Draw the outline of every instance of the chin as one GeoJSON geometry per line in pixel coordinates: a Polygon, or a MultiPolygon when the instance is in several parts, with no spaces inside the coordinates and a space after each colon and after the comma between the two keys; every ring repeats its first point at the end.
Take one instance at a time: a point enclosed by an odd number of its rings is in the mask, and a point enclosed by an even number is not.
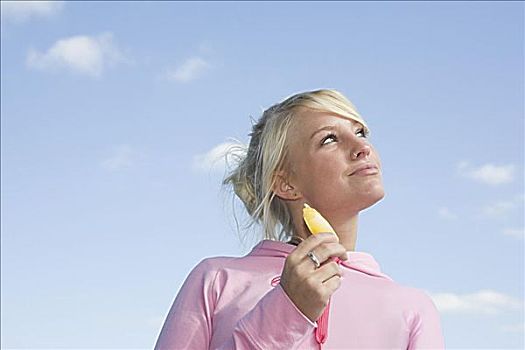
{"type": "Polygon", "coordinates": [[[360,202],[362,203],[361,207],[362,206],[361,210],[371,207],[385,197],[385,191],[381,190],[382,191],[375,191],[371,193],[364,198],[360,202]]]}
{"type": "Polygon", "coordinates": [[[380,190],[382,191],[376,191],[373,196],[370,196],[370,204],[366,207],[369,207],[375,204],[383,199],[385,195],[385,193],[383,189],[380,190]]]}
{"type": "Polygon", "coordinates": [[[381,186],[380,188],[376,188],[360,197],[355,203],[358,204],[357,211],[360,211],[368,208],[372,206],[377,203],[384,198],[385,194],[384,190],[381,186]]]}
{"type": "Polygon", "coordinates": [[[361,193],[358,197],[354,194],[342,198],[338,201],[332,201],[324,207],[318,207],[323,210],[337,212],[345,216],[350,215],[355,215],[361,211],[371,207],[382,199],[386,196],[382,187],[377,187],[365,193],[361,193]]]}

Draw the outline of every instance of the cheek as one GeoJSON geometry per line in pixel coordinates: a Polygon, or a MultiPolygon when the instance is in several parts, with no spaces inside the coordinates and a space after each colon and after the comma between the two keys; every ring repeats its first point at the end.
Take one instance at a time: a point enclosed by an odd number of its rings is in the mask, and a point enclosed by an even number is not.
{"type": "Polygon", "coordinates": [[[304,163],[302,175],[303,175],[303,184],[306,191],[313,192],[328,192],[337,186],[333,186],[340,181],[343,173],[347,170],[344,166],[345,162],[334,158],[333,156],[321,159],[310,159],[304,163]]]}

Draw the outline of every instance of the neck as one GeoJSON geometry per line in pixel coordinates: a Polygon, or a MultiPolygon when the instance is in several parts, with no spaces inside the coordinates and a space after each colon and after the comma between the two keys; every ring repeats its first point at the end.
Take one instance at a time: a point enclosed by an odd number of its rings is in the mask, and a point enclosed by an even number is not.
{"type": "Polygon", "coordinates": [[[352,216],[339,223],[334,221],[333,227],[337,234],[339,238],[340,243],[345,247],[347,251],[355,251],[357,237],[358,219],[358,213],[352,216]]]}

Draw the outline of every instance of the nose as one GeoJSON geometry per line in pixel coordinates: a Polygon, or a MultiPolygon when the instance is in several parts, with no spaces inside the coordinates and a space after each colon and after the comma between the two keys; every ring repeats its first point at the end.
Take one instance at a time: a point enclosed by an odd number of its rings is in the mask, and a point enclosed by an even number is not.
{"type": "Polygon", "coordinates": [[[362,158],[366,159],[370,156],[371,150],[371,148],[367,141],[363,139],[360,139],[358,143],[352,148],[352,151],[351,156],[352,160],[357,160],[362,158]]]}

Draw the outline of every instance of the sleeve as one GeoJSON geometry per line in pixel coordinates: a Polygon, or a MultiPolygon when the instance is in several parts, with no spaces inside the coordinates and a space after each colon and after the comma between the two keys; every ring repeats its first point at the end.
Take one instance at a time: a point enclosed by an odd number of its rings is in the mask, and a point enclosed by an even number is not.
{"type": "Polygon", "coordinates": [[[410,336],[408,350],[423,349],[445,349],[444,340],[441,325],[439,312],[429,295],[422,291],[420,291],[420,297],[417,298],[418,302],[417,309],[413,314],[410,321],[410,336]]]}
{"type": "Polygon", "coordinates": [[[279,284],[264,296],[249,313],[239,320],[229,341],[219,349],[255,349],[259,350],[270,349],[297,349],[306,339],[312,335],[317,325],[308,319],[292,302],[279,284]]]}
{"type": "Polygon", "coordinates": [[[216,273],[207,273],[206,259],[200,263],[192,270],[183,284],[167,316],[156,343],[155,350],[182,349],[208,349],[211,335],[211,316],[213,312],[214,304],[214,300],[211,287],[216,273]]]}
{"type": "Polygon", "coordinates": [[[184,283],[169,312],[155,345],[155,350],[188,349],[215,349],[219,350],[242,349],[296,349],[307,337],[312,335],[316,325],[300,312],[289,298],[279,284],[263,296],[255,306],[241,319],[233,321],[235,326],[232,334],[218,345],[213,337],[213,316],[218,295],[216,289],[221,289],[215,284],[221,279],[218,273],[208,264],[201,262],[190,274],[184,283]]]}

